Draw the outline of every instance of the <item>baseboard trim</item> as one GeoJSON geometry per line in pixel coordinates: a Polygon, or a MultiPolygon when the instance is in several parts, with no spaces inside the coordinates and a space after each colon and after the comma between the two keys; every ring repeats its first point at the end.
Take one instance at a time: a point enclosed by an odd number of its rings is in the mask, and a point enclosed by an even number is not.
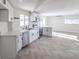
{"type": "Polygon", "coordinates": [[[53,36],[43,35],[43,37],[51,37],[53,36]]]}
{"type": "Polygon", "coordinates": [[[54,32],[64,33],[68,33],[79,34],[79,33],[75,32],[71,32],[63,31],[58,31],[54,30],[54,32]]]}

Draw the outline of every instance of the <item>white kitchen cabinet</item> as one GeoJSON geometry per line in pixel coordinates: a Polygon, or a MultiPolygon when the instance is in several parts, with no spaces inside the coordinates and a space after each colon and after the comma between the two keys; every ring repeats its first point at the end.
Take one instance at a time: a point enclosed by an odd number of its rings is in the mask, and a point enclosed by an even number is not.
{"type": "Polygon", "coordinates": [[[30,22],[29,27],[31,28],[35,28],[39,27],[40,22],[40,18],[38,13],[32,12],[34,13],[31,13],[30,17],[30,21],[29,24],[30,22]]]}
{"type": "Polygon", "coordinates": [[[6,2],[6,4],[4,4],[4,0],[0,0],[0,10],[1,8],[0,13],[0,21],[4,21],[8,22],[10,18],[9,17],[13,15],[11,14],[9,13],[12,13],[13,10],[11,6],[7,0],[5,0],[6,2]]]}
{"type": "Polygon", "coordinates": [[[16,35],[10,35],[12,34],[8,35],[7,34],[5,35],[1,35],[0,38],[1,36],[0,40],[1,46],[0,44],[1,52],[1,58],[4,59],[15,59],[18,52],[21,48],[22,45],[20,44],[22,44],[21,37],[19,37],[16,35]]]}
{"type": "Polygon", "coordinates": [[[30,20],[31,21],[35,21],[36,13],[31,13],[30,20]]]}
{"type": "MultiPolygon", "coordinates": [[[[12,20],[13,16],[13,8],[9,2],[7,1],[5,2],[7,3],[2,5],[6,6],[6,9],[2,9],[1,8],[2,8],[0,4],[0,9],[1,9],[0,11],[0,20],[3,21],[7,21],[7,22],[12,20]],[[3,16],[4,16],[4,17],[3,18],[3,16]]],[[[2,1],[3,0],[1,0],[1,1],[2,1]]],[[[3,8],[4,8],[4,7],[3,6],[3,8]]]]}
{"type": "Polygon", "coordinates": [[[1,10],[0,10],[0,22],[4,22],[7,23],[8,26],[7,27],[6,29],[8,29],[8,31],[11,31],[12,30],[12,23],[11,22],[9,22],[11,20],[13,14],[11,14],[13,10],[10,4],[8,2],[7,0],[5,0],[6,1],[6,4],[3,3],[1,3],[1,1],[3,2],[2,0],[0,1],[0,8],[1,10]],[[1,8],[4,8],[4,7],[2,7],[2,5],[6,7],[6,9],[1,9],[1,8]],[[3,4],[1,5],[1,4],[3,4]]]}
{"type": "Polygon", "coordinates": [[[38,39],[39,35],[39,30],[37,29],[32,29],[34,30],[30,30],[29,33],[29,42],[31,43],[36,40],[38,39]]]}
{"type": "Polygon", "coordinates": [[[10,3],[7,0],[0,0],[0,8],[1,10],[0,10],[2,13],[0,13],[0,14],[2,14],[0,15],[1,17],[0,18],[3,16],[5,16],[1,19],[6,21],[7,20],[7,21],[11,21],[13,17],[13,8],[10,3]],[[4,1],[6,2],[6,4],[4,4],[4,1]],[[2,15],[2,16],[1,15],[2,15]]]}
{"type": "Polygon", "coordinates": [[[24,31],[22,34],[22,47],[24,47],[29,44],[29,31],[24,31]]]}
{"type": "Polygon", "coordinates": [[[35,32],[34,39],[38,39],[39,35],[39,29],[35,29],[34,34],[35,32]]]}
{"type": "Polygon", "coordinates": [[[34,40],[34,30],[30,30],[29,33],[29,43],[33,42],[34,40]]]}
{"type": "Polygon", "coordinates": [[[43,27],[43,35],[46,36],[52,36],[52,27],[43,27]]]}
{"type": "Polygon", "coordinates": [[[22,46],[22,36],[18,36],[16,39],[17,48],[17,52],[21,50],[22,46]]]}

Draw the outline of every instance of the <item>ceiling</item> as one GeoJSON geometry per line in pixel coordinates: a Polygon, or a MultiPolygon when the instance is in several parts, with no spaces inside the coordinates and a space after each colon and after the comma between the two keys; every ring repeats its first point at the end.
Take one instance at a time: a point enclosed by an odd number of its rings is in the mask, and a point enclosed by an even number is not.
{"type": "Polygon", "coordinates": [[[38,12],[42,13],[42,14],[47,16],[47,15],[51,16],[52,15],[68,15],[75,14],[79,14],[79,0],[9,0],[10,3],[13,4],[14,7],[20,8],[26,10],[34,11],[38,11],[38,12]]]}
{"type": "Polygon", "coordinates": [[[42,4],[44,4],[42,3],[46,0],[8,0],[14,7],[21,8],[21,9],[33,11],[37,8],[42,4]]]}

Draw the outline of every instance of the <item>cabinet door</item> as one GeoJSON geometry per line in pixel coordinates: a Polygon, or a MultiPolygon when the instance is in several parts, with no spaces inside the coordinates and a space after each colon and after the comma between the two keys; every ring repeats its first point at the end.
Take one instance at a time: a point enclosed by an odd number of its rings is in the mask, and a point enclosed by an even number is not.
{"type": "Polygon", "coordinates": [[[48,30],[45,28],[43,28],[43,35],[47,35],[48,33],[47,34],[48,30]]]}
{"type": "Polygon", "coordinates": [[[19,50],[19,40],[17,36],[16,41],[16,47],[18,53],[19,50]]]}
{"type": "Polygon", "coordinates": [[[30,21],[33,21],[34,20],[34,16],[32,14],[30,17],[30,21]]]}
{"type": "Polygon", "coordinates": [[[39,35],[39,31],[37,30],[35,30],[34,34],[35,32],[35,40],[38,39],[39,35]]]}
{"type": "Polygon", "coordinates": [[[30,17],[31,18],[30,21],[36,21],[37,14],[36,13],[32,13],[30,17]]]}
{"type": "Polygon", "coordinates": [[[22,38],[22,43],[23,47],[29,44],[29,35],[28,31],[27,31],[23,33],[22,38]]]}
{"type": "Polygon", "coordinates": [[[21,50],[22,46],[22,36],[19,36],[19,47],[21,50]]]}
{"type": "Polygon", "coordinates": [[[36,33],[37,36],[37,40],[39,36],[39,30],[37,30],[37,35],[36,33]]]}
{"type": "Polygon", "coordinates": [[[17,46],[17,53],[22,47],[22,37],[20,36],[18,36],[16,40],[17,46]]]}
{"type": "Polygon", "coordinates": [[[52,28],[47,28],[48,31],[47,32],[48,36],[52,36],[52,28]]]}
{"type": "Polygon", "coordinates": [[[29,42],[31,43],[33,40],[33,36],[34,34],[30,32],[29,35],[29,42]]]}
{"type": "Polygon", "coordinates": [[[43,30],[43,35],[50,36],[52,36],[52,28],[50,27],[44,27],[43,30]]]}
{"type": "Polygon", "coordinates": [[[30,43],[34,41],[34,32],[35,31],[31,30],[29,32],[29,41],[30,43]]]}

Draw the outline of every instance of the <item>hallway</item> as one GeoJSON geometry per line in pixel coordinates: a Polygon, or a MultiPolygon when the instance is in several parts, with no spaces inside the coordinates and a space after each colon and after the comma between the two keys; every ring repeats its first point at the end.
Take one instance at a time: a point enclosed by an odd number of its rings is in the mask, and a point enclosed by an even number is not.
{"type": "Polygon", "coordinates": [[[79,41],[71,40],[63,38],[57,37],[50,38],[48,37],[42,37],[42,38],[35,41],[26,48],[25,48],[20,52],[18,53],[20,54],[18,54],[16,59],[79,59],[79,41]]]}

